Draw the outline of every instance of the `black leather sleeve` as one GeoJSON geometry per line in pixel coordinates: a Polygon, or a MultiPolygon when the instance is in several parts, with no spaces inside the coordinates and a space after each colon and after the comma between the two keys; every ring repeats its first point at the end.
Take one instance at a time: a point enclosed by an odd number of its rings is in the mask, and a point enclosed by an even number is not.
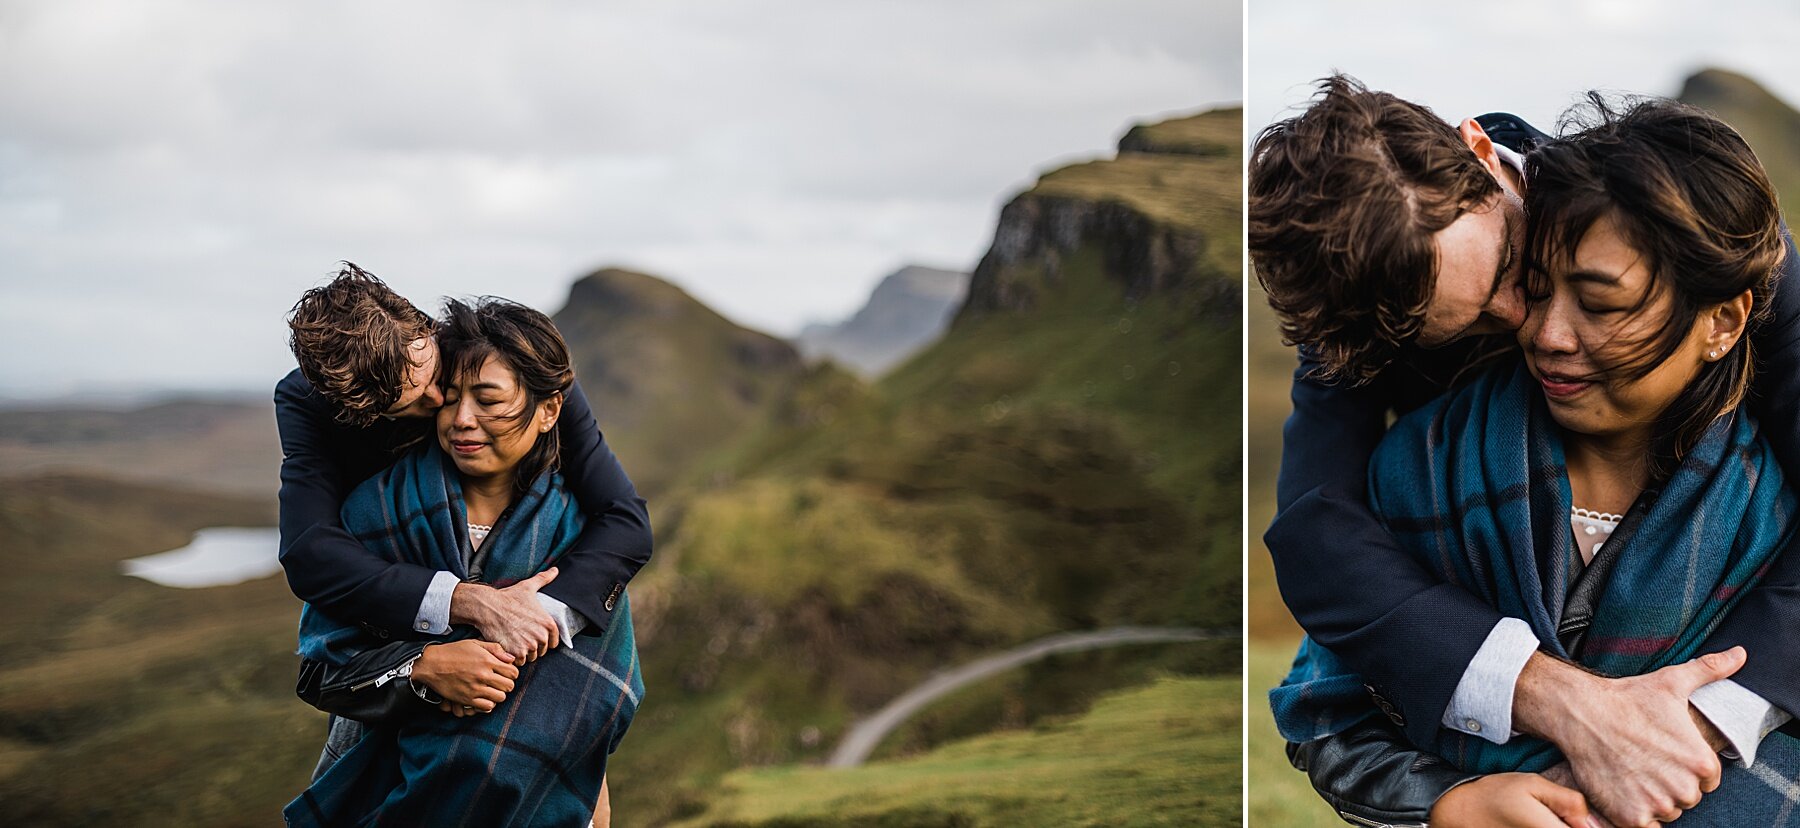
{"type": "Polygon", "coordinates": [[[1307,773],[1314,788],[1341,817],[1351,824],[1370,826],[1426,826],[1432,807],[1445,792],[1478,776],[1460,770],[1440,758],[1412,747],[1397,729],[1379,717],[1371,717],[1360,724],[1336,735],[1301,744],[1289,743],[1287,750],[1292,765],[1307,773]]]}
{"type": "Polygon", "coordinates": [[[390,672],[418,657],[429,642],[401,641],[368,650],[341,666],[302,658],[296,692],[302,700],[323,711],[370,725],[394,725],[412,717],[435,711],[434,707],[416,694],[407,678],[387,677],[390,672]]]}

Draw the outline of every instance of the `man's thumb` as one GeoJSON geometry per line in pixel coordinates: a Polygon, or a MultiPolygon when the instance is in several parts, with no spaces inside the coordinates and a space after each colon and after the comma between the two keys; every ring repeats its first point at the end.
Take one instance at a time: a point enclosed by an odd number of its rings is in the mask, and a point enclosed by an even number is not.
{"type": "Polygon", "coordinates": [[[553,566],[533,576],[522,583],[533,590],[538,589],[554,580],[558,573],[557,568],[553,566]]]}
{"type": "Polygon", "coordinates": [[[1739,670],[1747,662],[1747,653],[1742,646],[1735,646],[1727,650],[1704,655],[1685,663],[1667,668],[1676,671],[1677,682],[1684,695],[1688,694],[1709,683],[1727,678],[1739,670]]]}

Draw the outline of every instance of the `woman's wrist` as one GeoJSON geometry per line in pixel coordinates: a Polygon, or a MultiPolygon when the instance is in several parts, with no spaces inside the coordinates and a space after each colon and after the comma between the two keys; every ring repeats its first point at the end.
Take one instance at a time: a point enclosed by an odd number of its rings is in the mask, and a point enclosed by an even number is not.
{"type": "Polygon", "coordinates": [[[441,646],[437,644],[427,644],[412,664],[408,679],[413,691],[421,700],[434,705],[442,704],[446,699],[432,687],[432,678],[435,674],[434,670],[435,662],[433,650],[441,646]]]}

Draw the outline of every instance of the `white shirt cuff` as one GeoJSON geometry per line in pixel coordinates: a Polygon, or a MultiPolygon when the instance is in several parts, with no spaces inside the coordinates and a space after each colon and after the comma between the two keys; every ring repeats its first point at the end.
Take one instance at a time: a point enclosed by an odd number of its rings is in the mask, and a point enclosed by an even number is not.
{"type": "Polygon", "coordinates": [[[1746,768],[1754,763],[1756,751],[1762,739],[1770,732],[1784,724],[1793,717],[1777,708],[1758,694],[1729,679],[1703,685],[1690,696],[1690,702],[1725,738],[1731,747],[1720,754],[1746,768]]]}
{"type": "Polygon", "coordinates": [[[1507,616],[1497,623],[1471,661],[1462,676],[1441,720],[1441,726],[1499,744],[1505,744],[1512,736],[1511,716],[1514,692],[1518,677],[1526,663],[1540,644],[1527,622],[1507,616]]]}
{"type": "Polygon", "coordinates": [[[587,622],[585,617],[561,601],[540,592],[535,595],[541,606],[559,626],[559,646],[569,643],[573,636],[585,629],[587,622]]]}
{"type": "Polygon", "coordinates": [[[448,632],[451,603],[454,589],[461,581],[450,571],[438,571],[434,576],[425,593],[418,610],[413,626],[417,631],[434,635],[440,635],[448,632]]]}

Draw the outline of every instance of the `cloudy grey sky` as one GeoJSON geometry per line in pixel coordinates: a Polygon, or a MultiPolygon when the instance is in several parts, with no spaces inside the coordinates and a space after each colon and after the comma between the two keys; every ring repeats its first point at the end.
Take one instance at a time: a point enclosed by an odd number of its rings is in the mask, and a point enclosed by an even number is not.
{"type": "Polygon", "coordinates": [[[1351,3],[1322,0],[1249,0],[1246,128],[1251,134],[1311,97],[1313,80],[1339,69],[1369,85],[1430,106],[1445,119],[1454,120],[1493,111],[1512,111],[1548,131],[1583,91],[1592,88],[1665,95],[1678,94],[1684,77],[1713,65],[1750,75],[1790,104],[1800,105],[1800,2],[1781,0],[1520,0],[1505,3],[1449,2],[1445,0],[1367,0],[1351,3]]]}
{"type": "Polygon", "coordinates": [[[1241,99],[1241,5],[1235,0],[1004,0],[1000,2],[575,2],[571,0],[238,3],[219,0],[0,0],[0,353],[0,398],[156,389],[266,390],[291,364],[281,317],[299,294],[349,258],[424,305],[445,294],[498,293],[553,311],[579,274],[616,263],[664,275],[737,321],[780,334],[852,311],[882,275],[907,262],[969,268],[987,246],[998,207],[1042,169],[1105,153],[1130,122],[1241,99]]]}

